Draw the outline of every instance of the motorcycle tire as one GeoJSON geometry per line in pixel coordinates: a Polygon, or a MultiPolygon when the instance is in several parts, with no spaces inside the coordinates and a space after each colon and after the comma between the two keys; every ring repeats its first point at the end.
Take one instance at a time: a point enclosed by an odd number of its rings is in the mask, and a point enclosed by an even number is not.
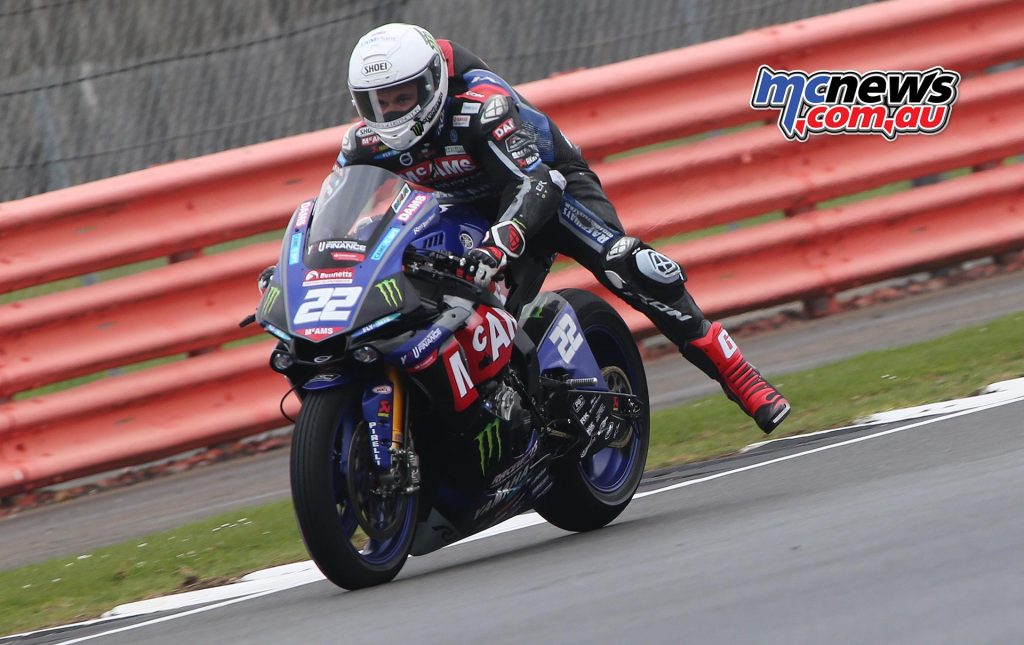
{"type": "Polygon", "coordinates": [[[358,505],[360,499],[368,499],[372,495],[351,490],[353,483],[373,476],[373,467],[357,392],[353,387],[344,386],[340,388],[307,392],[293,432],[290,472],[293,503],[301,534],[312,559],[327,579],[340,587],[351,590],[382,584],[393,579],[403,567],[411,548],[415,531],[418,497],[416,493],[396,497],[396,517],[389,519],[387,535],[368,538],[369,533],[356,530],[368,520],[355,514],[366,511],[358,505]]]}

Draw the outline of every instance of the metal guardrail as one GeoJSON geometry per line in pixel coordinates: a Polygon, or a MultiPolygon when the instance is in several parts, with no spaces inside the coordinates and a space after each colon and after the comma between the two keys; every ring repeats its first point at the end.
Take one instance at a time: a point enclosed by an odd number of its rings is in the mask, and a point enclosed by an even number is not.
{"type": "MultiPolygon", "coordinates": [[[[925,0],[895,0],[526,85],[520,89],[553,117],[590,156],[598,158],[654,142],[714,130],[706,140],[596,164],[626,226],[648,239],[735,221],[777,209],[799,211],[826,199],[932,173],[993,162],[1024,151],[1024,123],[1018,117],[1024,90],[1024,69],[966,79],[948,129],[937,137],[904,137],[892,144],[873,137],[823,137],[801,144],[786,142],[772,125],[722,134],[717,129],[765,119],[746,106],[756,69],[761,64],[807,69],[921,68],[939,64],[964,72],[981,70],[1024,53],[1024,22],[1019,1],[965,0],[940,4],[925,0]]],[[[251,332],[238,330],[236,322],[256,305],[255,274],[277,258],[277,244],[268,243],[193,259],[100,284],[0,305],[0,397],[103,369],[188,351],[188,359],[44,395],[0,404],[0,494],[7,494],[266,430],[281,423],[277,404],[288,385],[266,367],[269,342],[223,351],[218,346],[251,332]]],[[[332,129],[159,167],[0,205],[0,289],[5,292],[150,258],[187,256],[208,245],[280,228],[295,205],[316,191],[336,155],[344,128],[332,129]]],[[[1023,166],[1009,166],[836,209],[803,212],[789,218],[661,249],[685,264],[695,296],[710,315],[734,313],[789,300],[826,295],[843,288],[966,258],[1023,248],[1021,191],[1023,166]]],[[[551,275],[548,287],[597,287],[591,275],[571,270],[551,275]]],[[[646,318],[616,303],[638,336],[653,330],[646,318]]]]}

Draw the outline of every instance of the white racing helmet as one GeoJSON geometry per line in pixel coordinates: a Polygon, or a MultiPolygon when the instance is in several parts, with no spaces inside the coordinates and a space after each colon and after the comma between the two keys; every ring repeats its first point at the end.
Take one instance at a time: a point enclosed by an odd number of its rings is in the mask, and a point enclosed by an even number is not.
{"type": "Polygon", "coordinates": [[[439,46],[433,36],[421,27],[393,22],[373,30],[362,37],[354,48],[349,65],[348,83],[357,111],[368,127],[389,147],[396,150],[407,150],[423,138],[439,121],[448,89],[448,69],[439,46]]]}

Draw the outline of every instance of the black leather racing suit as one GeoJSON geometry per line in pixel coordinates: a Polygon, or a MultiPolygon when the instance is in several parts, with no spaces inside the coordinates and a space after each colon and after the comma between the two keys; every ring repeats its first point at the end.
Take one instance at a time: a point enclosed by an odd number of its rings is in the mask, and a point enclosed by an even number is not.
{"type": "MultiPolygon", "coordinates": [[[[683,349],[687,342],[705,334],[709,325],[684,287],[685,276],[677,263],[633,237],[625,236],[616,212],[580,152],[547,116],[532,106],[507,83],[491,71],[481,59],[456,43],[438,40],[449,68],[449,96],[437,127],[420,143],[404,153],[387,148],[364,123],[357,123],[347,132],[337,165],[368,164],[381,167],[442,192],[441,199],[471,201],[481,213],[495,213],[493,223],[514,220],[525,234],[526,255],[511,263],[508,271],[512,294],[508,307],[515,312],[537,293],[555,252],[566,254],[591,271],[611,291],[648,316],[662,333],[683,349]]],[[[715,378],[703,356],[686,356],[715,378]]]]}

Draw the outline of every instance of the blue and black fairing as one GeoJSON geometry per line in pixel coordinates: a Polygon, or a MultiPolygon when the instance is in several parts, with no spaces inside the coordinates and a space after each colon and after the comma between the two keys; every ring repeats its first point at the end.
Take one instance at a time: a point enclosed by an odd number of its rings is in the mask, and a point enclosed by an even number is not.
{"type": "Polygon", "coordinates": [[[602,449],[609,444],[612,438],[619,437],[634,416],[635,398],[632,394],[611,391],[591,346],[585,336],[587,332],[582,326],[574,310],[566,300],[556,293],[545,292],[523,310],[519,325],[537,344],[539,369],[542,376],[556,380],[577,379],[597,379],[594,385],[575,384],[564,391],[564,407],[561,411],[586,441],[583,448],[585,452],[602,449]]]}
{"type": "Polygon", "coordinates": [[[442,251],[458,255],[464,255],[466,251],[479,245],[482,241],[488,229],[487,221],[476,208],[464,203],[441,203],[430,213],[426,213],[413,228],[413,239],[410,246],[421,250],[432,251],[442,251]]]}
{"type": "Polygon", "coordinates": [[[519,321],[520,326],[536,344],[540,373],[557,374],[574,379],[597,378],[597,384],[586,388],[606,392],[608,388],[596,359],[584,337],[579,321],[573,308],[562,296],[552,292],[544,292],[522,310],[519,321]]]}
{"type": "Polygon", "coordinates": [[[418,214],[431,208],[433,200],[430,194],[412,189],[405,181],[384,170],[368,166],[354,166],[337,170],[326,178],[307,219],[297,213],[289,229],[293,231],[283,247],[279,263],[290,336],[316,343],[346,333],[354,334],[387,318],[394,319],[420,305],[418,295],[402,273],[402,250],[408,242],[418,214]]]}
{"type": "Polygon", "coordinates": [[[443,251],[459,255],[482,240],[487,222],[474,210],[463,206],[439,205],[431,192],[420,190],[386,170],[370,166],[351,166],[335,170],[325,181],[317,199],[303,205],[293,217],[279,262],[278,281],[283,285],[286,320],[277,322],[291,336],[317,342],[346,333],[357,336],[417,308],[420,298],[402,270],[404,249],[409,246],[422,250],[443,251]],[[443,212],[452,208],[452,216],[443,212]]]}

